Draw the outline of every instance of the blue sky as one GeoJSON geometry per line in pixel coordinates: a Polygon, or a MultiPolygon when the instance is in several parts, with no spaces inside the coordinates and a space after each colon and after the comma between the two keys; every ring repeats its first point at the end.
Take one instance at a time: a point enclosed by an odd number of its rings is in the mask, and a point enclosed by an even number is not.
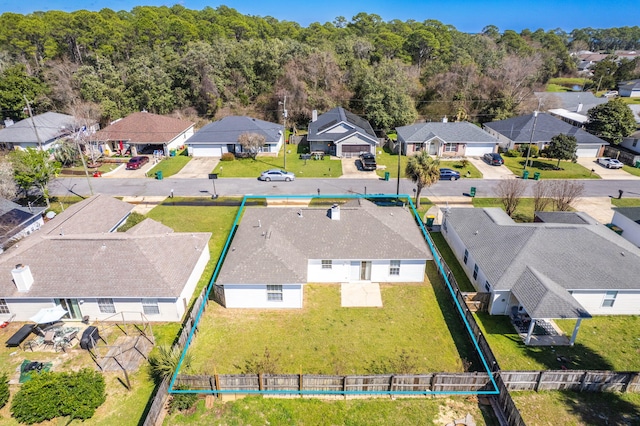
{"type": "Polygon", "coordinates": [[[604,28],[639,25],[640,0],[617,0],[611,3],[600,0],[540,0],[536,1],[500,0],[459,0],[455,1],[439,0],[295,0],[229,0],[225,2],[216,2],[201,0],[62,0],[0,0],[0,12],[12,12],[26,14],[39,10],[61,10],[69,12],[80,9],[97,10],[108,8],[115,10],[131,10],[135,5],[168,6],[178,3],[190,9],[200,10],[206,6],[215,7],[225,5],[233,8],[244,14],[262,16],[272,16],[280,20],[295,21],[306,27],[313,22],[329,22],[342,15],[349,20],[359,12],[376,13],[386,21],[394,19],[422,21],[428,19],[435,19],[465,32],[479,32],[487,25],[496,25],[500,30],[511,29],[518,31],[527,28],[532,30],[561,28],[567,31],[577,28],[604,28]]]}

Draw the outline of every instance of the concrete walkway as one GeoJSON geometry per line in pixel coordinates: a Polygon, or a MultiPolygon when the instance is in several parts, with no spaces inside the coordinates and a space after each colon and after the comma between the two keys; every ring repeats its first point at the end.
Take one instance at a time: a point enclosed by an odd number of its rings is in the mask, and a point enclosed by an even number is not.
{"type": "Polygon", "coordinates": [[[353,283],[341,283],[341,307],[383,307],[379,283],[363,282],[357,282],[353,283]]]}
{"type": "Polygon", "coordinates": [[[186,179],[195,178],[207,178],[210,173],[216,168],[220,160],[220,157],[193,157],[179,172],[171,177],[174,178],[186,179]]]}
{"type": "Polygon", "coordinates": [[[123,197],[122,201],[135,205],[132,211],[141,214],[145,215],[155,207],[163,202],[167,197],[165,196],[127,196],[123,197]]]}
{"type": "Polygon", "coordinates": [[[594,170],[595,173],[605,180],[640,180],[640,176],[636,176],[626,172],[622,169],[609,169],[597,163],[597,159],[592,157],[590,158],[587,157],[583,158],[578,158],[576,162],[589,170],[594,170]]]}
{"type": "Polygon", "coordinates": [[[581,198],[576,201],[573,206],[575,210],[585,212],[602,224],[606,224],[610,223],[614,213],[612,209],[611,198],[609,197],[584,197],[586,198],[581,198]]]}

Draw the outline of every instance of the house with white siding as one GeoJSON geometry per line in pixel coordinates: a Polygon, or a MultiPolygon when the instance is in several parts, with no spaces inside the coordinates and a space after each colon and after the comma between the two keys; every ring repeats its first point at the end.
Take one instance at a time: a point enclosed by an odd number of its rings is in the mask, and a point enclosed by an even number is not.
{"type": "Polygon", "coordinates": [[[224,303],[227,308],[303,308],[303,288],[308,283],[342,283],[365,282],[385,283],[424,282],[425,264],[432,256],[411,212],[404,207],[380,207],[367,200],[361,199],[332,207],[280,208],[247,207],[232,240],[215,284],[224,294],[224,303]]]}
{"type": "Polygon", "coordinates": [[[614,215],[612,219],[612,224],[616,226],[622,230],[621,236],[640,248],[640,207],[617,207],[613,209],[614,211],[614,215]]]}

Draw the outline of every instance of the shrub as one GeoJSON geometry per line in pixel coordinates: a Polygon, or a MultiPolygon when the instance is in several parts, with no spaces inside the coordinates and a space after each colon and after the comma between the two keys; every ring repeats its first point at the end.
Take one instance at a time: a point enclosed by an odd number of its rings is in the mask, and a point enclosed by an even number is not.
{"type": "MultiPolygon", "coordinates": [[[[151,354],[149,358],[150,367],[151,371],[151,375],[157,382],[161,382],[164,378],[169,377],[174,373],[178,366],[182,353],[181,349],[178,347],[172,347],[165,345],[160,345],[151,354]]],[[[190,352],[187,352],[182,362],[181,368],[186,372],[190,369],[192,361],[192,357],[190,352]]]]}
{"type": "Polygon", "coordinates": [[[519,157],[521,152],[515,149],[509,149],[505,154],[505,156],[510,157],[519,157]]]}
{"type": "Polygon", "coordinates": [[[117,228],[117,232],[125,232],[127,231],[134,226],[141,222],[146,218],[145,216],[141,214],[136,212],[132,212],[127,218],[124,224],[117,228]]]}
{"type": "Polygon", "coordinates": [[[0,408],[1,408],[5,406],[9,399],[10,394],[8,377],[6,373],[3,373],[0,377],[0,408]]]}
{"type": "MultiPolygon", "coordinates": [[[[536,145],[532,144],[530,148],[529,155],[530,157],[534,158],[538,157],[539,153],[539,147],[536,145]]],[[[526,157],[529,145],[530,144],[521,144],[523,145],[519,145],[518,149],[522,156],[526,157]]]]}
{"type": "Polygon", "coordinates": [[[12,414],[19,422],[29,424],[38,423],[58,417],[67,417],[84,420],[91,418],[98,407],[105,402],[105,382],[103,377],[100,373],[87,369],[78,372],[66,373],[43,373],[36,375],[30,380],[22,385],[12,402],[11,410],[12,414]]]}
{"type": "Polygon", "coordinates": [[[235,160],[235,156],[233,153],[227,152],[222,154],[220,161],[233,161],[235,160]]]}
{"type": "MultiPolygon", "coordinates": [[[[177,393],[172,395],[169,404],[168,412],[171,414],[175,412],[176,410],[181,411],[185,411],[191,409],[198,399],[198,394],[194,393],[177,393]]],[[[177,387],[177,389],[181,390],[186,388],[182,387],[177,387]]]]}
{"type": "Polygon", "coordinates": [[[464,157],[460,160],[460,164],[463,169],[469,166],[469,160],[465,157],[464,157]]]}

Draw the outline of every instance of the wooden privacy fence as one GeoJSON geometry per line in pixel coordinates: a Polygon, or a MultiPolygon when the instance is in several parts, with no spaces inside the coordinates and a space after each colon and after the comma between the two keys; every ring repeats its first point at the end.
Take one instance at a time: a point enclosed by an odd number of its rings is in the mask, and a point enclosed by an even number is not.
{"type": "Polygon", "coordinates": [[[324,375],[278,375],[256,374],[232,375],[178,375],[173,386],[203,392],[240,393],[247,392],[323,394],[339,394],[343,395],[367,393],[376,394],[429,393],[452,392],[478,392],[493,389],[488,374],[483,372],[474,372],[470,373],[439,373],[416,375],[358,375],[346,376],[324,375]]]}
{"type": "Polygon", "coordinates": [[[620,392],[640,392],[640,372],[595,371],[589,370],[548,370],[546,371],[501,371],[499,374],[509,390],[539,391],[544,390],[567,390],[593,392],[615,391],[620,392]]]}

